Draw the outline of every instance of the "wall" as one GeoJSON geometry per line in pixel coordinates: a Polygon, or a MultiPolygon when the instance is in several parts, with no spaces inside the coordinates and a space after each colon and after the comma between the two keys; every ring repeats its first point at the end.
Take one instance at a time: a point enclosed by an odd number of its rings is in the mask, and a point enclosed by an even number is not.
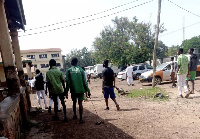
{"type": "Polygon", "coordinates": [[[1,107],[0,114],[0,137],[3,136],[10,139],[20,139],[21,131],[22,127],[28,126],[27,125],[28,116],[27,113],[29,106],[28,106],[26,97],[25,88],[20,88],[21,93],[17,95],[13,96],[6,97],[0,104],[0,109],[1,107]]]}

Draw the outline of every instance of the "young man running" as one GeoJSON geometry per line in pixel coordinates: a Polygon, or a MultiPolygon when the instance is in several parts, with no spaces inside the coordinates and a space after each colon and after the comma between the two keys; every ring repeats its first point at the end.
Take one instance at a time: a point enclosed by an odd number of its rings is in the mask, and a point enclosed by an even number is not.
{"type": "Polygon", "coordinates": [[[117,110],[120,110],[120,108],[115,98],[116,98],[114,91],[115,83],[115,78],[113,70],[109,67],[108,66],[109,61],[108,60],[104,60],[103,64],[103,68],[104,66],[105,68],[102,72],[103,77],[102,84],[102,92],[104,95],[106,106],[105,110],[109,110],[108,101],[109,95],[110,97],[114,102],[117,108],[117,110]]]}

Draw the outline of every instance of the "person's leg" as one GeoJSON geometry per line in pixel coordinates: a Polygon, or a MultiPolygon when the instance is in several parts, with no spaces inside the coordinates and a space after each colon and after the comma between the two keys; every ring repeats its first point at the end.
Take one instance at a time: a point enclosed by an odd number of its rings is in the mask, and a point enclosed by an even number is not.
{"type": "Polygon", "coordinates": [[[40,95],[40,91],[36,91],[37,97],[38,102],[40,110],[42,108],[40,95]]]}
{"type": "Polygon", "coordinates": [[[41,90],[41,94],[44,100],[45,108],[46,109],[48,109],[47,104],[46,98],[45,95],[45,90],[41,90]]]}
{"type": "Polygon", "coordinates": [[[55,117],[54,115],[53,120],[58,120],[59,119],[57,114],[58,110],[58,104],[57,99],[57,95],[53,95],[52,97],[54,102],[54,109],[55,117]]]}
{"type": "Polygon", "coordinates": [[[52,103],[53,105],[53,100],[54,99],[50,98],[49,103],[49,107],[48,112],[51,113],[52,103]]]}
{"type": "Polygon", "coordinates": [[[181,76],[182,75],[177,75],[177,82],[179,95],[180,97],[184,97],[182,95],[181,85],[182,87],[181,76]]]}
{"type": "Polygon", "coordinates": [[[104,95],[106,106],[107,107],[103,110],[109,110],[108,101],[109,95],[108,88],[105,88],[104,86],[104,95]]]}
{"type": "Polygon", "coordinates": [[[76,105],[77,101],[76,94],[75,93],[71,93],[71,97],[73,102],[73,110],[74,116],[73,114],[73,119],[77,119],[76,110],[76,105]]]}
{"type": "Polygon", "coordinates": [[[172,72],[171,74],[172,86],[173,87],[175,87],[176,86],[175,81],[175,72],[172,72]]]}
{"type": "MultiPolygon", "coordinates": [[[[64,116],[64,120],[67,121],[69,120],[67,120],[66,111],[66,107],[64,99],[64,94],[63,93],[59,95],[60,100],[63,107],[64,116]]],[[[56,99],[57,99],[57,98],[56,97],[56,99]]],[[[58,109],[58,106],[57,107],[58,109]]]]}
{"type": "Polygon", "coordinates": [[[117,103],[116,98],[114,91],[114,87],[110,88],[109,87],[110,97],[114,102],[117,108],[117,110],[120,110],[119,104],[117,103]]]}
{"type": "Polygon", "coordinates": [[[80,118],[79,122],[82,122],[83,121],[82,117],[83,113],[83,105],[82,104],[83,100],[78,100],[79,108],[79,112],[80,118]]]}
{"type": "Polygon", "coordinates": [[[133,78],[128,79],[130,80],[130,85],[134,86],[133,85],[133,78]]]}
{"type": "Polygon", "coordinates": [[[58,105],[58,111],[60,111],[60,103],[59,96],[57,97],[58,105]]]}
{"type": "Polygon", "coordinates": [[[131,78],[127,77],[127,84],[130,85],[130,80],[129,79],[131,78]]]}
{"type": "Polygon", "coordinates": [[[194,87],[195,81],[194,83],[196,76],[196,71],[192,71],[190,72],[191,78],[192,89],[190,90],[192,90],[191,93],[194,94],[194,87]]]}
{"type": "Polygon", "coordinates": [[[194,93],[194,83],[195,85],[194,80],[191,80],[192,87],[191,92],[193,95],[194,93]]]}
{"type": "Polygon", "coordinates": [[[51,99],[50,97],[49,103],[49,107],[52,107],[53,101],[52,97],[51,99]]]}

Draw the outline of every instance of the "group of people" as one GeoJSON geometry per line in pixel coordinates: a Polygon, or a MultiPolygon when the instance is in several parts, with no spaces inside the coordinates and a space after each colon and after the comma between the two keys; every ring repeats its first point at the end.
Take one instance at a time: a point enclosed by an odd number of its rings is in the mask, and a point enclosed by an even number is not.
{"type": "MultiPolygon", "coordinates": [[[[76,104],[78,100],[79,110],[79,117],[80,115],[79,123],[84,123],[82,116],[83,114],[83,100],[91,95],[88,85],[87,81],[89,81],[87,77],[88,77],[84,69],[77,66],[78,60],[76,57],[72,58],[71,63],[72,67],[67,70],[66,73],[66,78],[64,78],[63,74],[56,67],[56,62],[53,58],[49,61],[49,65],[50,67],[46,74],[46,80],[44,80],[44,78],[38,69],[36,71],[36,76],[34,77],[35,83],[35,88],[38,100],[39,106],[41,108],[42,108],[40,98],[40,94],[43,97],[45,105],[45,109],[47,109],[51,114],[51,104],[48,108],[46,100],[45,95],[46,94],[48,89],[50,100],[53,100],[54,104],[54,115],[51,120],[59,120],[58,112],[59,110],[58,103],[59,105],[58,99],[61,103],[63,108],[64,116],[64,122],[68,121],[66,110],[66,105],[64,99],[67,98],[68,100],[68,92],[70,89],[71,97],[71,98],[73,102],[73,119],[77,119],[76,108],[76,104]],[[46,83],[46,89],[44,86],[46,83]]],[[[108,101],[109,97],[113,100],[116,106],[117,110],[120,110],[119,104],[117,102],[115,98],[116,98],[114,91],[115,83],[115,78],[113,70],[108,67],[109,60],[105,60],[103,64],[105,68],[102,73],[103,74],[102,87],[102,92],[104,95],[106,106],[105,110],[109,110],[108,101]]]]}
{"type": "Polygon", "coordinates": [[[179,48],[178,53],[177,51],[178,56],[177,61],[177,67],[172,56],[171,61],[171,71],[172,87],[176,87],[175,80],[176,74],[177,76],[177,82],[179,95],[182,99],[183,98],[182,89],[181,87],[184,86],[184,92],[186,93],[185,98],[188,98],[190,94],[194,94],[194,82],[196,75],[197,66],[198,62],[197,56],[198,55],[194,54],[194,50],[195,49],[191,48],[188,50],[189,58],[185,55],[183,53],[183,48],[179,48]],[[188,81],[191,81],[191,90],[189,87],[188,81]]]}

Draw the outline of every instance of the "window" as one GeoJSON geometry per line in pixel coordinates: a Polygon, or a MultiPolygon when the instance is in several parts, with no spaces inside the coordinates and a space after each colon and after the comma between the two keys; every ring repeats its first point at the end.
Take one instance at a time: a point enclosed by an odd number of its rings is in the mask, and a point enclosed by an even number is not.
{"type": "Polygon", "coordinates": [[[30,59],[35,59],[35,55],[27,55],[27,58],[30,59]]]}
{"type": "Polygon", "coordinates": [[[41,64],[41,68],[48,68],[49,66],[49,64],[41,64]]]}
{"type": "Polygon", "coordinates": [[[133,71],[136,71],[137,70],[137,66],[134,66],[133,69],[133,71]]]}
{"type": "Polygon", "coordinates": [[[147,69],[153,69],[153,67],[149,65],[147,65],[147,69]]]}
{"type": "Polygon", "coordinates": [[[37,64],[35,64],[34,67],[37,68],[37,64]]]}
{"type": "Polygon", "coordinates": [[[139,70],[144,70],[145,69],[144,65],[140,65],[142,66],[139,66],[139,70]]]}
{"type": "Polygon", "coordinates": [[[61,64],[60,63],[56,63],[56,67],[61,67],[61,64]]]}
{"type": "Polygon", "coordinates": [[[57,57],[59,57],[59,54],[51,54],[52,58],[57,57]]]}
{"type": "Polygon", "coordinates": [[[43,54],[39,55],[39,57],[40,59],[45,58],[47,58],[47,54],[43,54]]]}

